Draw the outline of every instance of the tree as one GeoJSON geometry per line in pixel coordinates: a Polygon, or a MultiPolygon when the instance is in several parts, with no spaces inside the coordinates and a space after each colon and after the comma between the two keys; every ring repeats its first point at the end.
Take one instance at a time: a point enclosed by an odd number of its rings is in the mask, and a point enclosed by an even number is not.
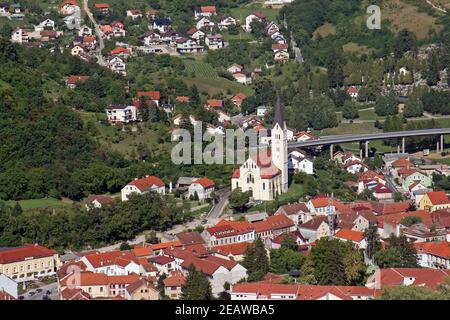
{"type": "Polygon", "coordinates": [[[269,269],[269,262],[265,248],[261,238],[258,238],[253,246],[248,246],[244,255],[242,264],[247,270],[248,277],[248,281],[258,281],[262,280],[269,269]]]}
{"type": "Polygon", "coordinates": [[[343,68],[345,64],[345,59],[343,55],[343,51],[342,46],[333,46],[329,51],[326,57],[325,65],[327,69],[328,77],[328,84],[330,88],[342,87],[345,78],[343,68]]]}
{"type": "Polygon", "coordinates": [[[395,41],[394,46],[394,55],[396,59],[399,59],[403,57],[403,54],[409,51],[415,51],[417,48],[416,38],[414,34],[406,29],[402,29],[399,33],[395,41]]]}
{"type": "Polygon", "coordinates": [[[188,275],[185,283],[181,289],[182,293],[181,294],[181,300],[212,300],[212,292],[211,285],[206,275],[202,271],[197,271],[194,265],[191,265],[189,268],[188,275]]]}
{"type": "Polygon", "coordinates": [[[437,85],[437,84],[440,79],[440,70],[437,55],[434,51],[430,53],[430,56],[427,64],[427,68],[425,72],[425,77],[428,85],[431,86],[437,85]]]}
{"type": "Polygon", "coordinates": [[[404,115],[406,118],[413,117],[421,117],[424,111],[424,107],[422,101],[418,99],[411,99],[406,102],[404,111],[404,115]]]}
{"type": "Polygon", "coordinates": [[[348,285],[358,283],[361,281],[364,271],[364,265],[362,257],[358,250],[354,248],[351,242],[343,242],[336,239],[330,240],[327,238],[321,238],[311,250],[311,258],[314,264],[315,277],[320,285],[348,285]]]}
{"type": "Polygon", "coordinates": [[[345,119],[355,119],[359,117],[358,109],[357,108],[354,103],[350,100],[346,100],[344,104],[342,114],[345,119]]]}
{"type": "Polygon", "coordinates": [[[371,225],[370,227],[365,230],[364,235],[367,245],[365,250],[367,258],[371,260],[373,263],[374,256],[377,252],[381,250],[381,245],[380,238],[378,233],[378,229],[376,225],[371,225]]]}
{"type": "Polygon", "coordinates": [[[394,115],[398,113],[397,100],[395,95],[392,91],[390,94],[386,96],[382,96],[380,95],[376,98],[375,109],[376,114],[380,116],[393,115],[394,115]]]}
{"type": "Polygon", "coordinates": [[[376,253],[374,257],[376,264],[381,268],[393,268],[395,267],[412,268],[418,267],[418,257],[415,249],[412,243],[410,243],[404,235],[398,237],[391,235],[388,240],[389,245],[388,249],[382,250],[376,253]]]}
{"type": "Polygon", "coordinates": [[[450,294],[439,290],[435,291],[431,289],[425,287],[413,286],[399,286],[383,290],[381,297],[378,299],[385,300],[450,300],[450,294]]]}
{"type": "Polygon", "coordinates": [[[422,219],[420,217],[416,216],[412,215],[414,216],[409,216],[405,217],[400,220],[400,224],[402,224],[404,226],[409,227],[415,224],[422,222],[422,219]]]}
{"type": "Polygon", "coordinates": [[[246,209],[246,205],[249,201],[250,200],[251,192],[250,191],[244,192],[242,192],[239,188],[232,191],[229,197],[229,203],[231,208],[236,211],[240,212],[244,212],[246,209]]]}
{"type": "Polygon", "coordinates": [[[122,251],[126,251],[132,249],[132,247],[126,242],[122,242],[124,243],[121,243],[119,250],[122,251]]]}
{"type": "Polygon", "coordinates": [[[281,246],[283,248],[290,249],[288,250],[298,251],[298,245],[293,235],[289,233],[290,234],[285,234],[282,241],[281,246]]]}

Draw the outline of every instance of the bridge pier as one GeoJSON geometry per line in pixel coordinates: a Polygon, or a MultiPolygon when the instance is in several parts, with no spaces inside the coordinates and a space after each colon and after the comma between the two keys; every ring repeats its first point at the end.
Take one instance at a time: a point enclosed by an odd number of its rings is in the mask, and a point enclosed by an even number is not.
{"type": "Polygon", "coordinates": [[[405,153],[405,137],[403,137],[402,140],[402,153],[405,153]]]}
{"type": "Polygon", "coordinates": [[[363,150],[361,146],[360,148],[360,152],[359,156],[362,161],[363,158],[363,150]]]}
{"type": "Polygon", "coordinates": [[[365,158],[368,158],[369,156],[369,141],[365,141],[365,158]]]}
{"type": "Polygon", "coordinates": [[[438,154],[440,153],[440,142],[438,141],[436,145],[436,149],[438,154]]]}
{"type": "Polygon", "coordinates": [[[445,152],[444,151],[444,135],[442,135],[441,134],[440,139],[441,153],[445,152]]]}
{"type": "Polygon", "coordinates": [[[330,146],[330,159],[332,160],[333,159],[334,151],[334,146],[332,143],[330,146]]]}

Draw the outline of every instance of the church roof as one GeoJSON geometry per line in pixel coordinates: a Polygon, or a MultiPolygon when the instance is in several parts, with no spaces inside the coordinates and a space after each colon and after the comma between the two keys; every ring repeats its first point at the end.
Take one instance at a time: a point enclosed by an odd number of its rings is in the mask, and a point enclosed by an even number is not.
{"type": "Polygon", "coordinates": [[[277,96],[276,108],[275,110],[274,125],[279,124],[281,128],[284,128],[284,110],[280,100],[280,98],[281,97],[277,96]]]}

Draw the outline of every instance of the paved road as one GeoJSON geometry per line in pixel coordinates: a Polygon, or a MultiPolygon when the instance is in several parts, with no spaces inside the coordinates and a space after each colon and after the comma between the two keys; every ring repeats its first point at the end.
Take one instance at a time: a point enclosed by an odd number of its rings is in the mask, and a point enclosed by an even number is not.
{"type": "Polygon", "coordinates": [[[95,32],[98,39],[99,47],[96,52],[97,59],[98,63],[99,64],[103,66],[107,64],[106,63],[103,56],[102,55],[102,51],[105,47],[103,36],[103,34],[91,11],[90,11],[88,3],[88,0],[83,0],[83,9],[87,15],[90,20],[93,24],[95,28],[95,32]]]}
{"type": "Polygon", "coordinates": [[[439,135],[450,134],[450,128],[442,128],[438,129],[434,129],[418,130],[406,131],[392,132],[369,134],[342,135],[330,136],[324,136],[319,139],[315,140],[311,140],[300,142],[290,143],[288,147],[296,147],[300,148],[305,147],[319,146],[335,144],[351,142],[378,140],[393,138],[412,137],[434,135],[439,135]]]}
{"type": "Polygon", "coordinates": [[[50,289],[51,293],[49,296],[51,300],[59,300],[58,290],[58,286],[57,282],[51,284],[42,286],[39,288],[43,290],[41,291],[43,292],[37,293],[36,289],[31,289],[27,291],[27,292],[23,294],[24,298],[24,300],[42,300],[43,296],[46,295],[46,291],[50,289]],[[29,295],[29,292],[35,292],[35,294],[33,295],[29,295]]]}
{"type": "Polygon", "coordinates": [[[228,202],[228,199],[231,192],[229,189],[227,189],[222,191],[218,192],[219,200],[208,215],[208,224],[214,224],[216,221],[222,214],[225,207],[228,202]]]}

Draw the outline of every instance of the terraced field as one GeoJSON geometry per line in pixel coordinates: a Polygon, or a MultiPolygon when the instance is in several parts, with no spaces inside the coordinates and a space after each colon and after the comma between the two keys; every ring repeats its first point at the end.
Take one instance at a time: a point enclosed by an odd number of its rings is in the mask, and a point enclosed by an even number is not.
{"type": "Polygon", "coordinates": [[[190,59],[185,59],[183,61],[185,65],[186,69],[189,74],[195,74],[195,77],[205,79],[214,79],[218,77],[217,73],[211,65],[202,61],[198,60],[190,59]]]}

